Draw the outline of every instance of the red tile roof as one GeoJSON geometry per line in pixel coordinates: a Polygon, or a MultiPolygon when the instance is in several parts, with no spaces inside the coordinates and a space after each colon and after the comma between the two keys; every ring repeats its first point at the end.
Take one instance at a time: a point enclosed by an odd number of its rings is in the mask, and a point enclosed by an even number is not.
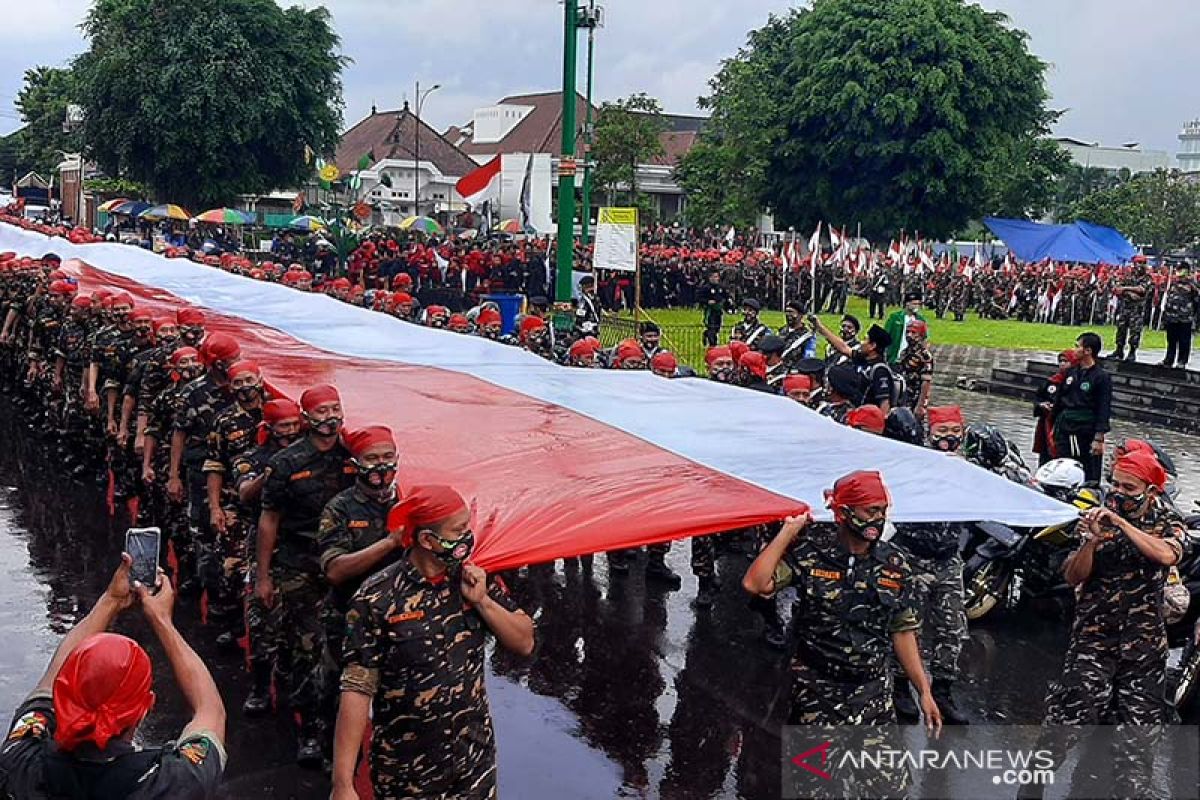
{"type": "MultiPolygon", "coordinates": [[[[406,108],[400,111],[386,111],[374,113],[363,119],[343,134],[334,161],[343,173],[356,169],[360,157],[373,152],[376,162],[386,159],[413,160],[415,156],[417,122],[415,116],[406,108]]],[[[433,163],[445,176],[462,177],[479,165],[422,120],[420,124],[420,160],[433,163]]]]}
{"type": "MultiPolygon", "coordinates": [[[[559,155],[561,148],[562,126],[562,96],[559,91],[504,97],[496,105],[532,106],[532,110],[499,142],[478,145],[468,138],[462,145],[462,151],[470,155],[493,155],[497,153],[544,153],[559,155]]],[[[577,93],[576,100],[577,133],[581,133],[585,121],[587,104],[585,98],[577,93]]]]}

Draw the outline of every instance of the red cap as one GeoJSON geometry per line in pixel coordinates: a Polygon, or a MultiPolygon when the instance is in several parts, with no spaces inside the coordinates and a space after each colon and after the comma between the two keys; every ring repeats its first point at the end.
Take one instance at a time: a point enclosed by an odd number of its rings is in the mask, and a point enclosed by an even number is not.
{"type": "Polygon", "coordinates": [[[67,658],[54,681],[53,704],[57,720],[54,739],[60,749],[69,752],[88,742],[103,750],[111,740],[139,723],[154,704],[151,661],[145,651],[134,640],[112,633],[98,633],[84,640],[67,658]]]}
{"type": "Polygon", "coordinates": [[[144,321],[153,320],[153,316],[149,309],[140,308],[132,311],[129,318],[131,322],[144,321]]]}
{"type": "Polygon", "coordinates": [[[710,368],[713,363],[719,359],[726,358],[732,358],[732,350],[727,346],[716,346],[708,348],[705,357],[706,363],[710,368]]]}
{"type": "Polygon", "coordinates": [[[321,405],[332,402],[336,402],[340,403],[340,396],[336,388],[331,385],[323,384],[308,389],[301,395],[300,402],[300,406],[305,412],[309,412],[321,405]]]}
{"type": "Polygon", "coordinates": [[[182,359],[186,357],[191,357],[200,358],[200,353],[194,347],[180,347],[172,352],[170,359],[172,365],[177,366],[182,359]]]}
{"type": "Polygon", "coordinates": [[[737,340],[730,342],[728,346],[735,363],[741,364],[741,356],[750,351],[749,346],[744,342],[737,340]]]}
{"type": "Polygon", "coordinates": [[[192,326],[203,325],[205,321],[204,313],[194,308],[186,307],[177,310],[176,315],[177,322],[181,325],[192,326]]]}
{"type": "Polygon", "coordinates": [[[876,434],[882,434],[886,425],[886,417],[878,406],[868,404],[852,409],[847,415],[847,425],[852,428],[860,429],[876,434]]]}
{"type": "Polygon", "coordinates": [[[407,273],[398,273],[393,279],[393,288],[400,286],[411,286],[413,282],[412,277],[407,273]]]}
{"type": "Polygon", "coordinates": [[[206,337],[201,348],[201,355],[206,366],[219,361],[235,361],[241,356],[240,346],[234,338],[226,334],[214,333],[206,337]]]}
{"type": "Polygon", "coordinates": [[[354,457],[359,457],[369,448],[383,444],[388,444],[395,448],[396,444],[395,438],[391,429],[385,426],[370,426],[345,434],[344,441],[346,446],[354,457]]]}
{"type": "Polygon", "coordinates": [[[645,359],[645,352],[643,347],[637,340],[631,339],[626,339],[619,343],[616,349],[614,364],[619,367],[626,359],[645,359]]]}
{"type": "Polygon", "coordinates": [[[500,324],[502,320],[500,313],[494,309],[483,309],[479,314],[477,318],[477,324],[481,327],[485,327],[492,324],[500,324]]]}
{"type": "Polygon", "coordinates": [[[164,326],[177,326],[177,322],[173,317],[167,316],[159,317],[154,319],[154,329],[156,333],[164,326]]]}
{"type": "Polygon", "coordinates": [[[836,518],[841,519],[841,508],[845,506],[865,506],[891,504],[890,496],[879,471],[855,471],[837,480],[831,490],[825,492],[826,506],[834,511],[836,518]]]}
{"type": "Polygon", "coordinates": [[[814,387],[814,381],[811,375],[803,374],[787,375],[783,381],[783,388],[785,395],[795,391],[811,391],[814,387]]]}
{"type": "Polygon", "coordinates": [[[767,372],[766,358],[762,353],[755,351],[747,351],[741,355],[738,365],[751,373],[761,379],[765,379],[767,372]]]}
{"type": "Polygon", "coordinates": [[[673,373],[678,367],[678,361],[675,355],[668,351],[663,351],[656,354],[651,360],[651,366],[654,371],[668,371],[673,373]]]}
{"type": "Polygon", "coordinates": [[[1114,472],[1119,471],[1144,481],[1160,490],[1164,490],[1168,478],[1167,473],[1152,449],[1133,449],[1120,456],[1113,464],[1112,468],[1114,472]]]}
{"type": "Polygon", "coordinates": [[[536,331],[546,329],[546,324],[541,318],[534,316],[527,316],[522,319],[520,325],[519,334],[521,341],[525,341],[530,334],[536,331]]]}
{"type": "Polygon", "coordinates": [[[134,302],[131,296],[125,292],[118,292],[112,296],[112,306],[121,305],[127,305],[131,307],[134,307],[134,302]]]}
{"type": "Polygon", "coordinates": [[[266,402],[263,407],[263,420],[269,425],[288,420],[299,420],[302,415],[302,410],[298,404],[288,398],[281,398],[266,402]]]}
{"type": "Polygon", "coordinates": [[[75,308],[83,308],[90,309],[93,304],[92,298],[86,295],[78,295],[73,298],[71,306],[75,308]]]}
{"type": "Polygon", "coordinates": [[[450,315],[448,323],[449,326],[469,326],[470,323],[465,314],[457,313],[450,315]]]}
{"type": "Polygon", "coordinates": [[[395,305],[410,304],[414,302],[413,297],[406,292],[399,292],[394,294],[392,300],[395,305]]]}
{"type": "Polygon", "coordinates": [[[924,338],[928,335],[928,325],[923,321],[918,319],[910,322],[907,329],[907,333],[924,338]]]}
{"type": "Polygon", "coordinates": [[[411,546],[415,530],[434,525],[458,513],[467,507],[466,502],[456,490],[447,485],[427,485],[414,487],[389,513],[387,522],[389,531],[404,529],[404,546],[411,546]]]}
{"type": "Polygon", "coordinates": [[[261,377],[261,370],[258,364],[250,360],[243,360],[235,363],[228,369],[228,375],[231,380],[247,374],[251,374],[257,377],[261,377]]]}
{"type": "Polygon", "coordinates": [[[956,423],[960,425],[965,424],[963,413],[961,407],[957,406],[937,406],[928,408],[927,418],[930,426],[945,424],[956,423]]]}

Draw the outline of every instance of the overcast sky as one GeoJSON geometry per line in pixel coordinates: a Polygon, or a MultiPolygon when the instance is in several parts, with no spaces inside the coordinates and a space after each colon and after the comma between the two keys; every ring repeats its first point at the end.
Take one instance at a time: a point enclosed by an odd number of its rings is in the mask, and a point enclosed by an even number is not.
{"type": "MultiPolygon", "coordinates": [[[[553,0],[300,0],[301,5],[330,8],[346,54],[355,61],[344,73],[347,127],[368,112],[372,104],[395,108],[412,95],[414,81],[443,87],[426,101],[424,116],[438,128],[469,121],[472,110],[509,94],[557,88],[561,79],[561,5],[553,0]]],[[[1058,128],[1058,133],[1113,145],[1135,140],[1147,147],[1176,152],[1176,136],[1184,123],[1200,115],[1200,82],[1195,75],[1196,42],[1200,41],[1200,1],[1184,0],[983,0],[982,6],[1004,12],[1031,36],[1032,51],[1051,64],[1048,77],[1053,107],[1069,109],[1058,128]]],[[[605,0],[607,27],[597,32],[595,96],[602,101],[641,91],[658,97],[667,111],[689,113],[722,59],[736,52],[750,29],[760,26],[770,14],[796,4],[781,0],[605,0]]],[[[90,0],[4,2],[5,42],[0,51],[0,134],[21,125],[13,103],[25,68],[40,64],[61,65],[85,46],[78,28],[90,0]]],[[[582,92],[582,36],[580,86],[582,92]]]]}

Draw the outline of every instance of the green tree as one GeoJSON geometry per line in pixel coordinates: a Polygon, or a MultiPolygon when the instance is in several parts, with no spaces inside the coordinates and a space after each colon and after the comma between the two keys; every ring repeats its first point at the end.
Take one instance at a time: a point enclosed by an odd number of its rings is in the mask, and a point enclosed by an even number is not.
{"type": "Polygon", "coordinates": [[[1160,252],[1194,245],[1200,235],[1200,186],[1177,171],[1158,170],[1152,173],[1139,174],[1110,188],[1094,192],[1075,205],[1070,217],[1116,228],[1137,244],[1149,244],[1160,252]]]}
{"type": "Polygon", "coordinates": [[[30,163],[23,157],[25,129],[23,128],[8,135],[0,138],[0,187],[10,187],[31,168],[30,163]]]}
{"type": "Polygon", "coordinates": [[[40,66],[25,71],[24,85],[17,95],[16,105],[26,125],[21,141],[21,158],[46,177],[50,177],[62,159],[62,152],[78,152],[82,143],[79,130],[64,131],[68,106],[74,102],[76,89],[73,72],[69,69],[40,66]]]}
{"type": "Polygon", "coordinates": [[[342,107],[340,72],[346,60],[338,54],[339,41],[325,9],[281,8],[271,0],[97,0],[82,25],[91,47],[75,61],[87,152],[106,173],[147,184],[158,200],[182,203],[194,209],[231,203],[238,195],[300,185],[312,171],[305,158],[306,146],[319,153],[332,151],[338,141],[342,107]]]}
{"type": "MultiPolygon", "coordinates": [[[[1045,64],[1029,53],[1026,34],[1009,26],[1007,17],[961,0],[814,0],[811,9],[795,10],[751,35],[748,46],[722,67],[709,100],[717,124],[712,135],[741,150],[740,162],[761,165],[759,200],[782,222],[804,230],[818,220],[861,226],[864,233],[878,239],[902,228],[945,237],[991,208],[1039,207],[1045,199],[1021,197],[1035,178],[1018,181],[1006,176],[1005,169],[1036,175],[1055,168],[1051,154],[1033,141],[1046,129],[1045,64]]],[[[722,176],[725,184],[742,178],[736,171],[722,176]]]]}
{"type": "Polygon", "coordinates": [[[612,201],[620,190],[624,191],[631,206],[638,205],[639,195],[636,172],[637,164],[646,164],[665,153],[660,137],[668,128],[659,102],[642,92],[617,101],[603,104],[598,112],[591,155],[595,162],[594,180],[612,201]]]}
{"type": "Polygon", "coordinates": [[[1057,119],[1059,113],[1047,113],[1034,131],[1015,139],[1005,147],[998,149],[994,157],[988,163],[989,171],[984,184],[990,191],[982,210],[986,215],[1019,218],[1042,218],[1055,209],[1059,182],[1071,166],[1070,155],[1048,136],[1050,127],[1057,119]]]}
{"type": "Polygon", "coordinates": [[[1099,191],[1111,189],[1132,178],[1130,171],[1124,168],[1118,171],[1070,163],[1056,182],[1053,215],[1056,220],[1070,220],[1077,204],[1093,193],[1099,191]]]}

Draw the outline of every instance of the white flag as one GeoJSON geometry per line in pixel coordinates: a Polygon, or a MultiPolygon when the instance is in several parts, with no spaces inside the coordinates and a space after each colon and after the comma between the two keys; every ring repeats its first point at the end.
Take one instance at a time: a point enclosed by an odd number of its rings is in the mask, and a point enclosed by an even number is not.
{"type": "Polygon", "coordinates": [[[731,226],[728,231],[725,238],[726,243],[730,246],[732,246],[735,240],[736,232],[734,226],[731,226]]]}

